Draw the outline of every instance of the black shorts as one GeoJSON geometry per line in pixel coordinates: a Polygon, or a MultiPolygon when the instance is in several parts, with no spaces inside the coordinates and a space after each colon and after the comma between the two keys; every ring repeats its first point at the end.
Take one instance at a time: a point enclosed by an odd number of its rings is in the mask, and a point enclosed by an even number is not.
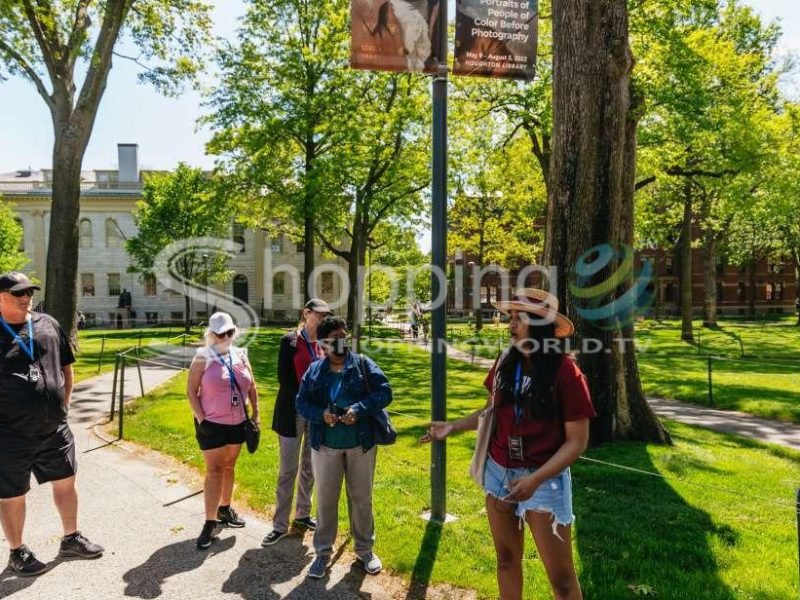
{"type": "Polygon", "coordinates": [[[194,422],[197,442],[202,450],[210,450],[220,448],[228,445],[243,444],[245,440],[244,422],[236,425],[231,425],[221,424],[204,420],[199,425],[195,418],[194,422]]]}
{"type": "Polygon", "coordinates": [[[11,498],[24,495],[30,490],[30,477],[32,472],[39,484],[67,478],[75,475],[77,468],[74,437],[67,424],[62,424],[55,432],[42,436],[20,436],[4,431],[0,433],[0,498],[11,498]]]}

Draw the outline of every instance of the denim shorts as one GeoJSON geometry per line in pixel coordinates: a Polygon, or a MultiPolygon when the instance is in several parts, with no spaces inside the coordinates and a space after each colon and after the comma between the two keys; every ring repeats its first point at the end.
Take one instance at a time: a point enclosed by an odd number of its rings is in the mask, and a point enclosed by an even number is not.
{"type": "MultiPolygon", "coordinates": [[[[568,466],[559,474],[543,483],[537,488],[532,497],[517,503],[515,513],[522,521],[527,511],[534,511],[550,513],[553,519],[553,532],[558,538],[557,525],[571,525],[575,518],[572,511],[572,491],[570,470],[568,466]]],[[[489,456],[487,456],[484,474],[484,488],[486,495],[501,499],[510,493],[510,482],[535,472],[537,468],[507,468],[500,465],[489,456]]]]}

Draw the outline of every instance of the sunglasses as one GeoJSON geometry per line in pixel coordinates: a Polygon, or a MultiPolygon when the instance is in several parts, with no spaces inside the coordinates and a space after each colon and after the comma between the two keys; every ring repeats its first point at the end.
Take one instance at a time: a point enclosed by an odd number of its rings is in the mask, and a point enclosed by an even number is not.
{"type": "Polygon", "coordinates": [[[215,333],[216,336],[220,338],[225,338],[232,337],[235,331],[236,330],[232,329],[222,333],[215,333]]]}
{"type": "Polygon", "coordinates": [[[29,297],[33,297],[35,290],[30,288],[29,289],[14,291],[9,291],[8,293],[17,298],[21,298],[26,296],[29,297]]]}

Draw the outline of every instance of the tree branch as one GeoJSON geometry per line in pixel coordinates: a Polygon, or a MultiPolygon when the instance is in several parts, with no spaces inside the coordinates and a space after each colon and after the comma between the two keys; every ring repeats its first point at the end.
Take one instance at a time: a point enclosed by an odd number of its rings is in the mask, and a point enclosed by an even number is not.
{"type": "Polygon", "coordinates": [[[657,177],[655,176],[651,176],[646,178],[635,183],[634,190],[637,191],[647,186],[656,181],[657,177]]]}
{"type": "Polygon", "coordinates": [[[344,251],[337,248],[327,239],[320,229],[315,228],[315,234],[326,248],[331,252],[336,255],[342,258],[348,262],[350,261],[351,253],[348,251],[344,251]]]}
{"type": "Polygon", "coordinates": [[[10,58],[14,60],[25,73],[28,78],[35,86],[39,95],[43,98],[47,105],[51,110],[55,107],[52,97],[48,92],[42,80],[27,61],[0,37],[0,51],[5,52],[10,58]]]}

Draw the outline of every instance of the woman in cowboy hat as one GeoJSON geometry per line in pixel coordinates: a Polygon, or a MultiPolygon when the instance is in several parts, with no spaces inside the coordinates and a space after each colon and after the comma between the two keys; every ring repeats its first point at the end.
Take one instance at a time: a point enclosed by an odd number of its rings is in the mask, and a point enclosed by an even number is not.
{"type": "MultiPolygon", "coordinates": [[[[501,600],[522,599],[522,561],[524,546],[523,520],[530,529],[557,599],[581,599],[582,595],[575,571],[570,538],[573,520],[570,466],[586,448],[589,435],[589,419],[595,416],[585,378],[574,361],[563,353],[562,340],[575,332],[572,322],[558,311],[558,300],[552,295],[536,288],[519,289],[512,300],[496,303],[494,307],[510,317],[510,346],[499,356],[484,382],[490,396],[487,406],[493,407],[494,427],[490,431],[486,455],[475,458],[486,461],[476,478],[482,482],[486,497],[486,508],[497,557],[497,576],[501,600]]],[[[432,422],[420,442],[441,441],[451,433],[477,429],[482,409],[454,422],[432,422]]]]}

